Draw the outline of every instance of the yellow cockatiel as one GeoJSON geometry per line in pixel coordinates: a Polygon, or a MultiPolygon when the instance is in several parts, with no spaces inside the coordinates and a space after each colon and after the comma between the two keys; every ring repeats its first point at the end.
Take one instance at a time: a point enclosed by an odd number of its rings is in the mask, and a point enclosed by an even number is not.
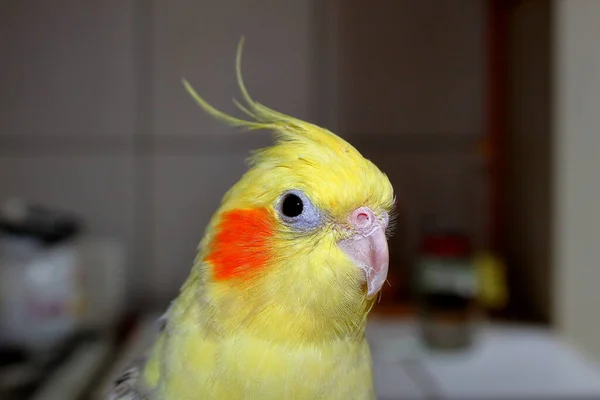
{"type": "Polygon", "coordinates": [[[184,85],[201,107],[214,116],[236,126],[254,129],[269,129],[275,133],[275,144],[254,153],[249,162],[250,168],[226,194],[208,226],[189,277],[164,316],[162,327],[146,357],[123,374],[112,389],[112,399],[194,400],[203,399],[374,399],[370,351],[365,336],[366,317],[387,277],[388,259],[387,237],[394,200],[393,189],[386,175],[344,140],[327,130],[269,109],[252,100],[245,89],[240,72],[242,40],[237,53],[237,78],[247,107],[236,104],[252,119],[248,121],[226,115],[210,106],[184,80],[184,85]]]}

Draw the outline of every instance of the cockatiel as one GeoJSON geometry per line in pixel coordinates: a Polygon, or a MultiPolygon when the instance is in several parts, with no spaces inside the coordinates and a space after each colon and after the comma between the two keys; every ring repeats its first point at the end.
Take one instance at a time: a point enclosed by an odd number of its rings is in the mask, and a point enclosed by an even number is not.
{"type": "Polygon", "coordinates": [[[244,86],[241,74],[242,39],[238,47],[236,67],[238,84],[248,106],[236,105],[252,119],[248,121],[227,115],[215,109],[196,93],[184,79],[184,85],[201,107],[213,116],[239,127],[272,130],[275,134],[274,145],[255,152],[249,161],[249,170],[226,194],[207,228],[189,277],[163,317],[163,325],[145,359],[133,366],[115,383],[111,399],[195,400],[204,399],[375,399],[369,346],[365,337],[366,318],[386,280],[389,261],[387,239],[395,200],[392,187],[386,175],[348,143],[330,131],[272,110],[252,100],[244,86]]]}

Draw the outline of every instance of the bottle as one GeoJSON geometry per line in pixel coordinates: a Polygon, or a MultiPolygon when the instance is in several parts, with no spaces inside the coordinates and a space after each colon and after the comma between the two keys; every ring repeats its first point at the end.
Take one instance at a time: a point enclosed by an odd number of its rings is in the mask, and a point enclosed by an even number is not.
{"type": "Polygon", "coordinates": [[[421,338],[427,347],[438,350],[445,349],[465,349],[471,346],[474,334],[477,305],[477,275],[472,259],[473,253],[470,242],[467,236],[455,230],[437,230],[425,234],[421,240],[417,265],[418,310],[421,338]]]}

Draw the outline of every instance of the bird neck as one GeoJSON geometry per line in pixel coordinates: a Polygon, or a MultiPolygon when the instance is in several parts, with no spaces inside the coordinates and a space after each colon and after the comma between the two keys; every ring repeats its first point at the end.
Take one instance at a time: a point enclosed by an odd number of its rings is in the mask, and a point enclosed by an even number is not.
{"type": "Polygon", "coordinates": [[[341,340],[363,341],[365,332],[367,315],[374,302],[359,299],[332,312],[324,312],[320,309],[297,305],[291,301],[286,301],[285,292],[283,299],[268,301],[263,297],[250,295],[245,291],[211,282],[206,282],[201,279],[201,273],[194,271],[182,289],[181,293],[174,303],[170,313],[195,320],[193,326],[197,326],[207,334],[219,337],[241,334],[272,342],[314,343],[333,342],[341,340]]]}

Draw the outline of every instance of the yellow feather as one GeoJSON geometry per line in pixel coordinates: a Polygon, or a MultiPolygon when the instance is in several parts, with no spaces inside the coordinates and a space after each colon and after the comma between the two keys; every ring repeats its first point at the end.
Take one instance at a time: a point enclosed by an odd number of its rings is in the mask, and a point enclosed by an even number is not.
{"type": "Polygon", "coordinates": [[[206,230],[190,275],[169,310],[167,326],[154,347],[145,371],[145,389],[159,400],[178,400],[205,398],[233,399],[244,398],[277,399],[369,399],[374,398],[372,383],[369,348],[364,336],[366,316],[376,300],[366,298],[363,272],[336,246],[339,240],[347,238],[348,232],[341,228],[352,210],[365,205],[378,212],[391,211],[394,203],[393,189],[385,174],[347,142],[330,131],[263,106],[251,98],[242,80],[241,67],[243,38],[238,45],[236,61],[237,80],[246,105],[233,101],[252,121],[228,115],[214,108],[199,95],[184,78],[183,84],[195,101],[209,114],[234,126],[250,129],[269,129],[275,133],[275,141],[272,146],[255,151],[249,161],[250,168],[226,194],[206,230]],[[290,189],[302,190],[326,217],[323,226],[310,234],[301,234],[281,224],[269,245],[276,256],[256,279],[224,282],[213,279],[211,266],[203,262],[223,213],[234,209],[268,208],[275,219],[274,206],[282,192],[290,189]]]}

